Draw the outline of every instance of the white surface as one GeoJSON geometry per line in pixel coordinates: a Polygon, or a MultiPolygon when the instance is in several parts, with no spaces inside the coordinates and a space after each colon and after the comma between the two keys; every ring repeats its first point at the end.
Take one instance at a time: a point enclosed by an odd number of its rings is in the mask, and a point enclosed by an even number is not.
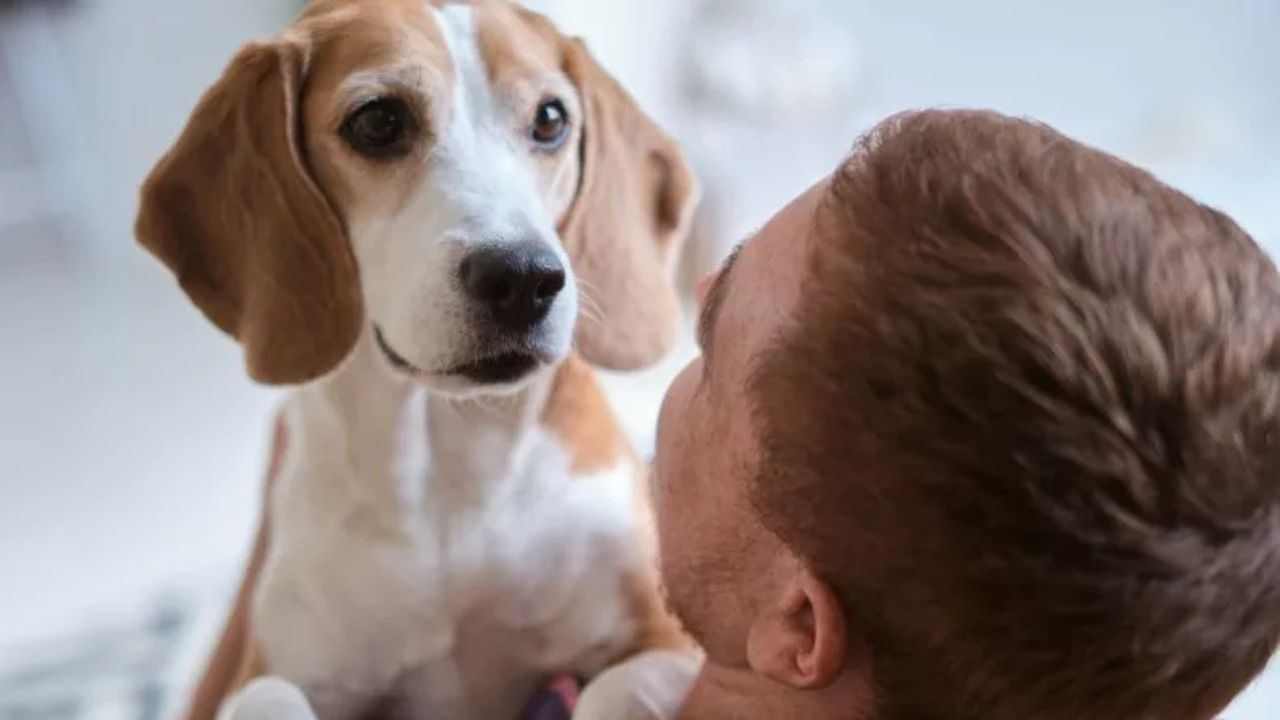
{"type": "Polygon", "coordinates": [[[6,579],[0,596],[0,648],[17,639],[40,637],[138,600],[140,591],[230,567],[248,545],[273,397],[244,380],[236,348],[204,324],[156,272],[101,277],[70,275],[7,279],[0,284],[0,334],[5,340],[0,378],[0,480],[7,500],[0,505],[0,571],[6,579]]]}

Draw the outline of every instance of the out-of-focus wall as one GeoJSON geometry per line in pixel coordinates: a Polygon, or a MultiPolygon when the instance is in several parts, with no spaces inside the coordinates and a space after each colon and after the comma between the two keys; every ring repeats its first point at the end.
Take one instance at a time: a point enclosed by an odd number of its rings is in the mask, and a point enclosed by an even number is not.
{"type": "MultiPolygon", "coordinates": [[[[1151,0],[1052,3],[996,0],[957,3],[944,0],[871,1],[828,2],[830,20],[854,45],[858,61],[851,71],[845,123],[828,123],[816,131],[797,119],[793,126],[766,128],[751,141],[736,141],[707,169],[732,187],[723,195],[743,199],[727,211],[727,235],[732,239],[758,226],[779,203],[800,189],[801,180],[823,174],[857,134],[879,119],[904,108],[953,105],[986,107],[1042,119],[1085,141],[1150,167],[1167,180],[1231,213],[1272,249],[1280,249],[1280,126],[1280,46],[1273,39],[1280,22],[1280,4],[1274,0],[1237,0],[1173,3],[1151,0]]],[[[806,47],[806,38],[792,38],[797,53],[806,47]]]]}
{"type": "Polygon", "coordinates": [[[906,107],[940,104],[978,105],[1041,118],[1086,141],[1140,163],[1204,199],[1220,204],[1266,241],[1280,243],[1280,114],[1280,46],[1274,39],[1280,24],[1280,4],[1274,0],[1237,0],[1190,2],[1081,0],[1064,4],[999,0],[959,3],[942,0],[916,0],[895,3],[863,2],[857,5],[869,64],[867,119],[906,107]]]}
{"type": "Polygon", "coordinates": [[[239,44],[274,33],[294,14],[298,3],[287,0],[204,0],[184,1],[146,0],[75,0],[59,15],[52,29],[73,95],[75,117],[64,119],[73,124],[90,152],[89,166],[100,173],[91,189],[100,195],[85,203],[96,208],[94,250],[109,258],[141,259],[130,242],[138,185],[158,157],[173,141],[201,92],[216,78],[239,44]]]}
{"type": "Polygon", "coordinates": [[[0,228],[0,492],[0,617],[0,656],[19,639],[40,638],[93,619],[107,606],[122,606],[173,579],[229,566],[241,555],[256,511],[264,427],[273,396],[245,381],[235,346],[205,324],[161,271],[133,244],[132,227],[139,181],[176,136],[196,100],[242,41],[275,31],[292,12],[289,3],[264,0],[75,0],[16,3],[0,17],[0,46],[11,92],[1,99],[23,127],[1,141],[30,143],[6,168],[25,190],[49,196],[56,215],[0,228]]]}

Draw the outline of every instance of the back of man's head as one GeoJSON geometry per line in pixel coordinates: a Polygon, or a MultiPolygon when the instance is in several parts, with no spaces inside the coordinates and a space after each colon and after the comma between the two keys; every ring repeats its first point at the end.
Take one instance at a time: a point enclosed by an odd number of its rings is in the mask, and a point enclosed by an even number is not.
{"type": "Polygon", "coordinates": [[[790,329],[759,361],[752,389],[760,417],[764,456],[753,499],[766,523],[839,590],[853,625],[867,633],[885,716],[904,719],[1071,720],[1204,719],[1220,711],[1263,667],[1280,640],[1280,279],[1268,258],[1236,224],[1133,167],[1036,124],[980,112],[926,112],[896,116],[871,133],[837,175],[821,215],[804,306],[790,329]]]}

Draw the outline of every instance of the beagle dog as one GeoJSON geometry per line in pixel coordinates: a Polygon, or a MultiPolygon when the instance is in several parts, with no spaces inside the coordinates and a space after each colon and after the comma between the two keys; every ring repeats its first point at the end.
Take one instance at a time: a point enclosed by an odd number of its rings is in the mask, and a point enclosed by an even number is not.
{"type": "Polygon", "coordinates": [[[696,182],[677,148],[575,40],[566,39],[543,17],[503,0],[317,0],[279,37],[243,48],[199,103],[184,131],[144,184],[136,231],[140,243],[167,265],[197,308],[242,345],[249,374],[261,383],[294,386],[279,414],[262,526],[234,611],[191,705],[190,718],[393,718],[514,720],[526,699],[552,675],[591,676],[641,650],[685,647],[684,637],[663,608],[657,583],[642,464],[630,451],[594,377],[593,368],[634,369],[656,362],[674,342],[681,314],[669,267],[696,205],[696,182]]]}

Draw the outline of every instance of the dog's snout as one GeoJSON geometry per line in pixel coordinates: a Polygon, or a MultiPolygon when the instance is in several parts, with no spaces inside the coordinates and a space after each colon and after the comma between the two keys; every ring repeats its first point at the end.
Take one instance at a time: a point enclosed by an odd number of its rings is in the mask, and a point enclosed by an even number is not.
{"type": "Polygon", "coordinates": [[[564,266],[557,255],[544,243],[537,241],[524,241],[513,244],[487,246],[473,251],[464,258],[459,269],[463,287],[473,299],[488,309],[496,323],[510,330],[525,330],[545,318],[554,301],[565,286],[566,278],[564,266]]]}

